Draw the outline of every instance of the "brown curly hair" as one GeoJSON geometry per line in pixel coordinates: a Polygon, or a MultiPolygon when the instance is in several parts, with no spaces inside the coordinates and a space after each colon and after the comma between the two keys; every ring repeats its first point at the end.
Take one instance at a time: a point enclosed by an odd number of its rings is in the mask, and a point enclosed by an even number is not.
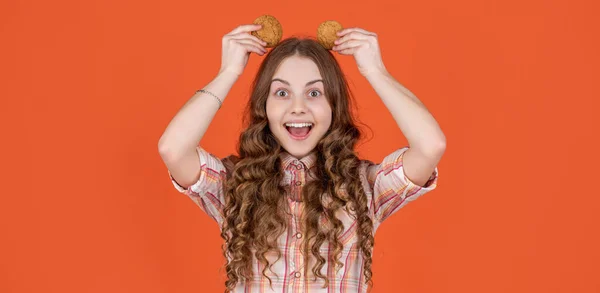
{"type": "Polygon", "coordinates": [[[323,79],[325,94],[332,109],[332,123],[328,131],[315,147],[316,154],[315,173],[317,180],[307,182],[302,191],[304,232],[306,236],[301,246],[304,251],[305,261],[308,265],[309,249],[316,261],[312,271],[315,276],[325,280],[325,288],[330,281],[320,271],[327,261],[339,270],[343,265],[339,258],[343,247],[338,238],[344,230],[343,223],[335,217],[335,211],[343,207],[352,206],[356,214],[358,241],[364,257],[364,273],[367,283],[372,285],[372,250],[374,245],[373,222],[369,215],[366,196],[359,179],[359,160],[354,150],[361,135],[351,112],[351,93],[340,67],[332,53],[310,38],[288,38],[271,50],[261,64],[252,86],[250,99],[247,105],[245,119],[246,128],[240,135],[238,145],[239,157],[232,157],[235,164],[224,184],[226,200],[221,236],[225,241],[222,247],[227,263],[225,267],[227,276],[225,293],[233,290],[240,280],[249,280],[252,273],[252,256],[265,266],[262,273],[271,282],[265,271],[272,266],[264,255],[275,250],[278,261],[282,254],[277,248],[276,238],[286,230],[286,214],[281,211],[289,210],[286,201],[284,188],[279,184],[283,177],[280,154],[284,151],[269,129],[266,111],[266,103],[269,93],[271,81],[279,64],[286,58],[293,55],[309,58],[316,63],[323,79]],[[329,241],[333,248],[332,256],[327,260],[318,252],[324,241],[329,241]],[[330,228],[325,230],[321,223],[322,217],[330,228]]]}

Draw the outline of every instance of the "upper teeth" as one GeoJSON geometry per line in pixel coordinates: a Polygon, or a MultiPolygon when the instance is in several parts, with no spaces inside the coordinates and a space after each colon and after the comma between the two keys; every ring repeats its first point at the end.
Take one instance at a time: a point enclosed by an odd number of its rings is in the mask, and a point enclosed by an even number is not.
{"type": "Polygon", "coordinates": [[[295,127],[299,128],[304,127],[308,127],[312,126],[312,123],[286,123],[285,125],[289,127],[295,127]]]}

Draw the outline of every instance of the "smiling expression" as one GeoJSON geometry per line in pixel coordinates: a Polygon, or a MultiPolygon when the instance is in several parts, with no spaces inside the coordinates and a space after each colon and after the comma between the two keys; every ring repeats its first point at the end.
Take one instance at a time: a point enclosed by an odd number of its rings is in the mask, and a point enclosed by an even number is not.
{"type": "Polygon", "coordinates": [[[293,55],[283,60],[277,69],[272,79],[266,106],[267,116],[270,130],[283,148],[294,157],[301,158],[309,154],[327,132],[332,122],[332,110],[325,93],[323,81],[318,67],[310,58],[293,55]]]}

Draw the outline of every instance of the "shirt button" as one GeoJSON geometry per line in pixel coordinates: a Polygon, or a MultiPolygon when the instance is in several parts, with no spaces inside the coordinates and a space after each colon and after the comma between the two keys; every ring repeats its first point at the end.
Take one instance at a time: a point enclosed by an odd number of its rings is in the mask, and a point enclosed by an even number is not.
{"type": "Polygon", "coordinates": [[[294,276],[297,278],[300,278],[301,274],[300,272],[295,272],[294,276]]]}
{"type": "Polygon", "coordinates": [[[300,186],[302,183],[300,181],[296,181],[295,184],[296,186],[300,186]]]}
{"type": "Polygon", "coordinates": [[[298,239],[302,238],[302,235],[299,231],[296,235],[297,240],[298,239]]]}

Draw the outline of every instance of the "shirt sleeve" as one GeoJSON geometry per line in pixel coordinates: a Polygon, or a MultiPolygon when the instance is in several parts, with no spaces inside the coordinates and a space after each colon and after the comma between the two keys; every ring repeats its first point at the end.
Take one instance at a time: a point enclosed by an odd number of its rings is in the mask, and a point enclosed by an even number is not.
{"type": "Polygon", "coordinates": [[[408,178],[404,172],[403,163],[403,156],[405,152],[410,147],[404,147],[397,150],[383,159],[382,163],[370,165],[367,169],[367,179],[372,196],[370,204],[376,225],[378,225],[409,202],[414,200],[437,187],[438,173],[437,166],[427,182],[422,186],[417,185],[408,178]]]}
{"type": "Polygon", "coordinates": [[[199,147],[197,148],[200,164],[200,175],[198,181],[187,188],[183,187],[176,182],[169,171],[168,172],[172,183],[177,190],[192,199],[198,206],[221,226],[223,219],[223,211],[225,203],[224,196],[223,183],[227,177],[227,171],[223,161],[199,147]]]}

